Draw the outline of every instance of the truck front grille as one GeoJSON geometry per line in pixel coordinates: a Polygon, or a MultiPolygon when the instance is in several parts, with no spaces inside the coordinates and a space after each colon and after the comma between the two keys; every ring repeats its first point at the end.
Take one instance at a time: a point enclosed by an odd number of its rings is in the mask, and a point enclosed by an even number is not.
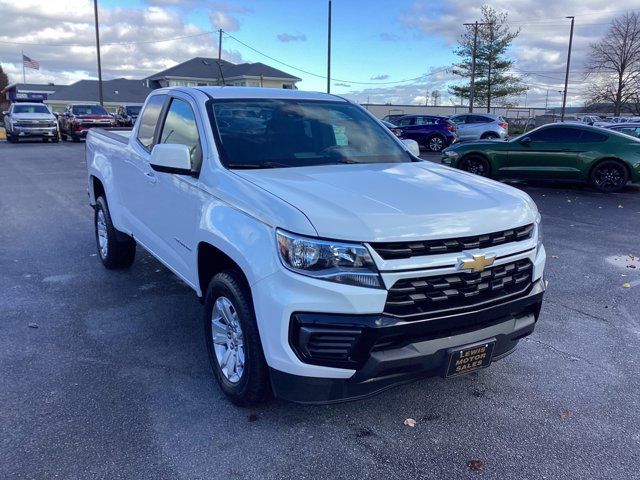
{"type": "Polygon", "coordinates": [[[532,282],[532,264],[529,259],[522,260],[493,267],[480,272],[465,272],[436,276],[402,279],[397,281],[389,290],[385,307],[385,313],[401,317],[424,316],[451,314],[477,306],[526,294],[532,282]]]}
{"type": "Polygon", "coordinates": [[[372,243],[371,246],[382,258],[386,260],[410,258],[417,256],[433,255],[446,253],[459,252],[470,249],[487,248],[512,242],[522,241],[531,238],[533,231],[533,224],[529,224],[524,226],[502,231],[476,236],[455,238],[440,240],[417,241],[411,242],[396,242],[372,243]]]}

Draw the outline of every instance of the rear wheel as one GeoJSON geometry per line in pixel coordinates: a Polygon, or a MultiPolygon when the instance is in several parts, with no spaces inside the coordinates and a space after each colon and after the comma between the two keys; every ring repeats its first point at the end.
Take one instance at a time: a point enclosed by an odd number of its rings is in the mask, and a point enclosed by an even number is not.
{"type": "Polygon", "coordinates": [[[134,260],[136,251],[136,243],[132,238],[125,234],[116,230],[112,223],[107,203],[105,197],[99,197],[96,201],[94,217],[96,244],[97,244],[98,254],[104,266],[109,269],[120,269],[130,267],[134,260]]]}
{"type": "Polygon", "coordinates": [[[446,145],[446,140],[440,135],[433,135],[427,139],[426,144],[427,149],[433,152],[440,152],[446,145]]]}
{"type": "Polygon", "coordinates": [[[481,176],[485,177],[489,177],[491,172],[490,165],[486,158],[478,155],[470,155],[472,156],[465,157],[461,160],[458,168],[465,171],[481,176]]]}
{"type": "Polygon", "coordinates": [[[625,166],[619,160],[605,160],[595,166],[591,173],[591,182],[600,192],[610,193],[617,192],[623,189],[629,179],[629,175],[625,166]]]}
{"type": "Polygon", "coordinates": [[[491,132],[486,134],[482,137],[483,139],[494,140],[500,138],[498,137],[500,136],[495,133],[491,132]]]}
{"type": "Polygon", "coordinates": [[[262,349],[249,288],[240,272],[232,269],[216,274],[211,281],[206,293],[204,319],[205,340],[214,375],[221,389],[233,403],[243,407],[260,403],[267,399],[270,393],[269,373],[262,349]]]}

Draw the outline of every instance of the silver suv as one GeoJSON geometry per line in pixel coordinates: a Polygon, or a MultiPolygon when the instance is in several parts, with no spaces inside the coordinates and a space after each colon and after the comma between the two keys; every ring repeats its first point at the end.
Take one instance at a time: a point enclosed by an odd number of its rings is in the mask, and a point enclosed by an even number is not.
{"type": "Polygon", "coordinates": [[[456,131],[459,141],[470,141],[482,139],[499,139],[506,140],[508,137],[508,123],[504,118],[498,115],[490,114],[480,114],[471,113],[467,114],[460,114],[452,116],[448,119],[458,127],[456,131]]]}
{"type": "Polygon", "coordinates": [[[4,111],[4,122],[7,140],[13,143],[25,138],[40,138],[44,141],[50,140],[54,142],[59,142],[58,124],[56,119],[47,106],[41,103],[13,103],[8,111],[4,111]]]}

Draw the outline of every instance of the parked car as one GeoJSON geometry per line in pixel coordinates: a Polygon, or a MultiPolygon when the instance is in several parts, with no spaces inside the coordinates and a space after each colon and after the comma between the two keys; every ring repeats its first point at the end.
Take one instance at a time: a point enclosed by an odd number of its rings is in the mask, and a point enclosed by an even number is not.
{"type": "Polygon", "coordinates": [[[117,126],[124,127],[132,127],[137,119],[141,109],[142,105],[140,104],[130,104],[118,107],[114,116],[117,126]]]}
{"type": "Polygon", "coordinates": [[[21,139],[30,138],[42,139],[45,143],[46,141],[59,142],[58,126],[56,119],[47,106],[41,103],[12,103],[8,111],[3,111],[4,122],[7,140],[13,143],[17,142],[21,139]]]}
{"type": "Polygon", "coordinates": [[[322,403],[363,397],[399,383],[427,376],[453,376],[482,368],[510,353],[536,327],[545,288],[543,273],[546,255],[540,238],[540,216],[532,199],[522,191],[419,159],[408,151],[416,142],[398,139],[358,105],[337,96],[291,90],[224,87],[176,87],[152,91],[132,131],[91,129],[86,144],[89,198],[93,208],[98,255],[106,269],[126,268],[133,263],[137,246],[147,249],[204,299],[204,330],[209,359],[220,388],[232,401],[245,405],[260,402],[273,390],[277,397],[304,403],[322,403]],[[249,133],[218,122],[218,113],[232,105],[238,113],[259,107],[267,112],[266,128],[249,133]]]}
{"type": "Polygon", "coordinates": [[[599,116],[595,115],[586,115],[579,118],[579,121],[582,123],[593,126],[595,123],[606,124],[611,123],[609,122],[608,122],[603,118],[599,116]]]}
{"type": "Polygon", "coordinates": [[[401,138],[414,140],[420,145],[433,152],[439,152],[444,148],[453,143],[457,140],[456,130],[456,126],[445,117],[424,115],[406,115],[397,120],[396,127],[399,131],[401,138]]]}
{"type": "Polygon", "coordinates": [[[391,114],[385,115],[381,120],[386,121],[393,124],[396,124],[398,120],[406,115],[407,114],[401,113],[403,114],[391,114]]]}
{"type": "Polygon", "coordinates": [[[550,124],[538,128],[508,142],[492,142],[482,141],[455,145],[443,151],[443,163],[467,171],[490,178],[557,179],[590,182],[599,190],[605,192],[615,192],[621,190],[629,180],[640,181],[640,140],[632,137],[597,127],[577,124],[550,124]]]}
{"type": "Polygon", "coordinates": [[[113,116],[109,114],[105,108],[98,104],[73,104],[68,106],[58,119],[60,126],[60,133],[63,140],[70,139],[75,142],[85,138],[89,129],[97,127],[116,127],[116,122],[113,116]]]}
{"type": "Polygon", "coordinates": [[[502,116],[491,114],[482,114],[471,113],[467,114],[460,114],[449,117],[449,120],[455,124],[457,128],[456,132],[460,141],[471,141],[483,139],[492,140],[506,140],[508,137],[508,130],[509,124],[502,116]]]}
{"type": "Polygon", "coordinates": [[[615,124],[605,127],[610,130],[640,138],[640,123],[621,123],[619,124],[615,124]]]}
{"type": "Polygon", "coordinates": [[[381,123],[391,131],[395,135],[399,137],[401,137],[402,133],[400,129],[394,124],[390,122],[381,119],[381,123]]]}

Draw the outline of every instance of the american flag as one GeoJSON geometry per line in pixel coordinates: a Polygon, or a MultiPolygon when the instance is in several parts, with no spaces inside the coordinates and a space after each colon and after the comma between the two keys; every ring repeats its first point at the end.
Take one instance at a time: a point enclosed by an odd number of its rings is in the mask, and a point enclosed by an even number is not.
{"type": "Polygon", "coordinates": [[[38,62],[23,54],[23,66],[27,68],[39,70],[40,66],[38,62]]]}

